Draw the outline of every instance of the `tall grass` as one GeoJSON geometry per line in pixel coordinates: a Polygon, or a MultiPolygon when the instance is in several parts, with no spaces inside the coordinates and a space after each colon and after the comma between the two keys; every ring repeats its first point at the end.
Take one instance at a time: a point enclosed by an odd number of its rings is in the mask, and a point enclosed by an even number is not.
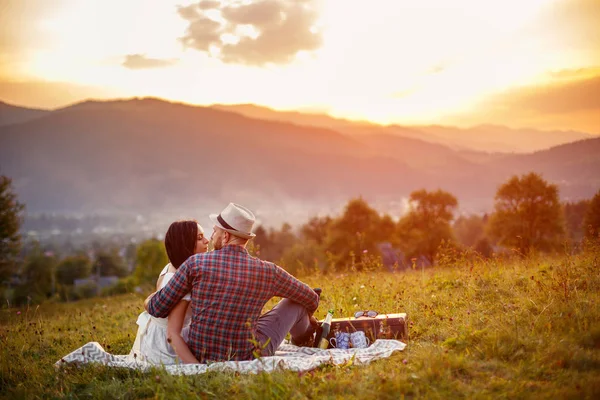
{"type": "MultiPolygon", "coordinates": [[[[324,288],[318,317],[323,317],[327,309],[333,308],[337,316],[351,314],[354,310],[373,309],[384,313],[407,312],[409,316],[408,346],[405,351],[366,366],[346,365],[342,366],[328,365],[304,374],[285,371],[270,374],[244,375],[233,373],[211,373],[195,376],[171,376],[158,369],[149,373],[92,366],[68,368],[61,372],[54,371],[54,362],[86,342],[97,341],[113,354],[129,353],[136,330],[135,320],[142,307],[142,297],[137,294],[87,300],[69,304],[50,304],[20,309],[3,309],[0,315],[0,393],[7,398],[190,398],[309,398],[549,398],[600,398],[600,250],[593,248],[583,254],[574,256],[481,261],[454,259],[449,266],[393,274],[366,272],[322,276],[317,273],[303,277],[311,286],[324,288]]],[[[275,305],[274,299],[266,308],[275,305]]]]}

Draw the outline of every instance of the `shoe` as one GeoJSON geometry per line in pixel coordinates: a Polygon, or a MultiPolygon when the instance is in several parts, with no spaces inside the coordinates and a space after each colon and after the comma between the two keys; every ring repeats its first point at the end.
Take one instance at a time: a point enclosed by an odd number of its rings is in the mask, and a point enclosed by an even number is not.
{"type": "Polygon", "coordinates": [[[315,333],[319,331],[321,327],[315,327],[311,326],[311,329],[301,336],[297,338],[291,338],[291,343],[296,346],[303,347],[314,347],[315,337],[320,337],[320,335],[315,335],[315,333]]]}
{"type": "MultiPolygon", "coordinates": [[[[296,346],[303,347],[315,347],[315,338],[320,338],[322,331],[321,325],[316,327],[312,326],[306,333],[298,338],[291,338],[291,343],[296,346]]],[[[318,294],[319,298],[322,292],[322,288],[314,288],[313,290],[318,294]]]]}

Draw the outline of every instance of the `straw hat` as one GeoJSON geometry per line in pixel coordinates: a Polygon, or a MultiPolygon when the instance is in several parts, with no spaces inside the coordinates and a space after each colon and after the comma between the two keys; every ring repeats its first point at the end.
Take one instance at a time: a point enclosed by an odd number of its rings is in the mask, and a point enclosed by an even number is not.
{"type": "Polygon", "coordinates": [[[209,217],[216,226],[236,236],[247,239],[251,239],[257,235],[251,232],[255,221],[255,215],[248,209],[240,205],[234,203],[230,203],[220,214],[210,214],[209,217]]]}

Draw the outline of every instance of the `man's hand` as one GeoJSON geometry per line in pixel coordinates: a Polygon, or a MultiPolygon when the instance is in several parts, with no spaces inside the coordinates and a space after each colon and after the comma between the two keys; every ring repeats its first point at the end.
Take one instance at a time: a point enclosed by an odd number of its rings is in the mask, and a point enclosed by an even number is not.
{"type": "Polygon", "coordinates": [[[144,303],[144,307],[147,312],[148,312],[148,305],[151,299],[156,293],[157,292],[153,292],[145,299],[144,303]]]}
{"type": "Polygon", "coordinates": [[[318,321],[314,316],[315,315],[311,315],[309,318],[310,323],[313,327],[317,327],[319,326],[319,322],[318,321]]]}

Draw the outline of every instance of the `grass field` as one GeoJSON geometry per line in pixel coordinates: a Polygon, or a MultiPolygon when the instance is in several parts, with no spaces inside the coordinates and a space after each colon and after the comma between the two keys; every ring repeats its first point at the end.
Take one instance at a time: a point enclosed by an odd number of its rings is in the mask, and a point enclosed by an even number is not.
{"type": "Polygon", "coordinates": [[[455,266],[395,274],[362,272],[354,274],[304,277],[307,284],[324,289],[317,317],[322,318],[328,308],[336,309],[336,315],[351,315],[355,309],[372,309],[382,312],[408,312],[410,337],[405,351],[366,366],[328,366],[303,374],[286,371],[269,374],[247,375],[214,372],[196,376],[171,376],[159,370],[145,373],[101,367],[69,368],[59,373],[53,369],[54,362],[89,341],[97,341],[114,354],[129,353],[136,331],[135,320],[141,309],[142,295],[131,295],[94,299],[68,304],[46,304],[25,309],[2,309],[0,316],[0,395],[9,398],[167,398],[279,398],[283,399],[324,398],[520,398],[551,399],[564,398],[585,399],[600,398],[600,252],[596,249],[581,255],[558,258],[532,258],[521,260],[463,261],[455,266]]]}

